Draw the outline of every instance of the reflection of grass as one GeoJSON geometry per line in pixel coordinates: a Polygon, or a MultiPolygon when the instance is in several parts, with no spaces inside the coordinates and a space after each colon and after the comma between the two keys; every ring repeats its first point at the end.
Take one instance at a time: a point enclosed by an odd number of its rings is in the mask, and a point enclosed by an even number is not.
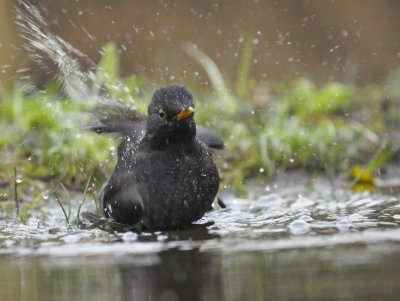
{"type": "MultiPolygon", "coordinates": [[[[198,87],[190,87],[198,100],[196,114],[198,123],[212,127],[222,136],[227,146],[226,150],[216,153],[217,159],[225,185],[230,185],[244,191],[243,180],[249,177],[262,176],[271,177],[277,169],[298,168],[331,172],[347,170],[355,162],[364,163],[369,161],[377,151],[381,151],[379,144],[389,137],[381,138],[386,131],[383,114],[380,105],[383,89],[379,87],[358,88],[331,81],[318,88],[310,79],[301,78],[279,83],[257,83],[249,76],[249,61],[251,57],[251,38],[245,45],[234,91],[227,87],[217,67],[209,57],[191,44],[185,44],[186,51],[206,69],[216,89],[216,94],[200,92],[198,87]]],[[[104,137],[81,130],[85,123],[83,111],[87,111],[89,107],[59,96],[59,88],[51,83],[44,92],[28,96],[16,88],[2,95],[0,101],[0,125],[2,133],[0,137],[0,183],[8,183],[7,188],[0,188],[0,203],[3,209],[10,207],[9,201],[13,201],[12,191],[13,171],[16,166],[24,181],[17,186],[22,206],[25,200],[37,200],[33,206],[37,206],[38,196],[32,196],[32,190],[41,195],[44,188],[42,183],[55,179],[71,188],[83,189],[89,177],[96,186],[105,179],[113,167],[113,161],[109,161],[116,143],[104,137]]],[[[100,63],[92,90],[96,93],[105,93],[118,100],[143,111],[149,99],[148,93],[143,94],[146,84],[144,77],[134,76],[124,79],[118,78],[118,60],[114,46],[110,44],[105,47],[104,57],[100,63]]],[[[397,95],[390,95],[394,100],[397,95]]]]}

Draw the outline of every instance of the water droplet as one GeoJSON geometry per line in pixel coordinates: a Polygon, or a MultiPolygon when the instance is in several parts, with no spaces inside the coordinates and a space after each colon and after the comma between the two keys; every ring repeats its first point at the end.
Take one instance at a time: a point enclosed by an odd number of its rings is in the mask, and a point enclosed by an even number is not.
{"type": "Polygon", "coordinates": [[[49,192],[48,191],[44,191],[42,194],[43,199],[46,200],[49,198],[49,192]]]}
{"type": "Polygon", "coordinates": [[[17,178],[15,180],[16,183],[19,184],[23,182],[23,180],[22,176],[18,175],[17,174],[17,178]]]}

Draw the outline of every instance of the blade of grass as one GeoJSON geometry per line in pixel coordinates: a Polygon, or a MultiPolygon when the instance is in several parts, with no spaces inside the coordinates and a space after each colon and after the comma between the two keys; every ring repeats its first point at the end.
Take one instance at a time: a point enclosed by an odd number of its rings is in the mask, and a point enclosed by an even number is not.
{"type": "Polygon", "coordinates": [[[60,182],[60,185],[62,188],[67,197],[68,201],[68,220],[70,219],[71,213],[71,198],[69,193],[67,189],[64,184],[60,182]]]}
{"type": "Polygon", "coordinates": [[[17,179],[17,169],[18,168],[14,167],[14,195],[16,208],[17,216],[18,218],[20,215],[20,211],[18,198],[17,179]]]}
{"type": "Polygon", "coordinates": [[[222,75],[219,69],[213,60],[207,55],[198,48],[196,44],[186,41],[182,46],[186,53],[202,66],[206,72],[220,100],[225,111],[232,113],[237,112],[238,107],[236,102],[234,98],[229,91],[226,85],[222,75]]]}
{"type": "Polygon", "coordinates": [[[237,76],[235,86],[237,95],[240,97],[245,97],[249,92],[249,81],[250,81],[249,77],[251,66],[253,55],[253,37],[250,35],[246,35],[242,47],[241,51],[240,62],[237,76]]]}
{"type": "Polygon", "coordinates": [[[90,176],[86,184],[84,192],[78,208],[77,215],[77,220],[79,224],[80,221],[80,215],[81,209],[84,203],[89,187],[89,186],[91,182],[91,176],[90,176]]]}
{"type": "Polygon", "coordinates": [[[99,205],[95,196],[96,195],[93,195],[93,199],[95,204],[97,219],[99,220],[101,218],[101,214],[100,210],[99,205]]]}
{"type": "Polygon", "coordinates": [[[55,197],[55,198],[60,206],[62,210],[65,217],[66,221],[68,225],[70,224],[69,220],[69,216],[68,216],[66,211],[60,200],[56,191],[56,188],[54,187],[53,193],[55,197]]]}

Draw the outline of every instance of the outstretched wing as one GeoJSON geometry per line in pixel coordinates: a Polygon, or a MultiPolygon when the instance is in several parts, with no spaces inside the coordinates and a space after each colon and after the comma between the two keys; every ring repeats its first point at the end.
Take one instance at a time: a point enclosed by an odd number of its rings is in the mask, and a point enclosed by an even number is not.
{"type": "MultiPolygon", "coordinates": [[[[100,134],[105,133],[115,133],[124,136],[129,136],[131,144],[135,144],[141,138],[145,129],[145,117],[137,112],[127,107],[117,104],[106,104],[95,107],[92,111],[92,118],[86,129],[93,131],[100,134]]],[[[209,147],[213,149],[220,149],[224,148],[224,143],[214,130],[200,126],[196,127],[198,139],[203,142],[209,147]]]]}
{"type": "Polygon", "coordinates": [[[100,134],[105,133],[119,133],[122,135],[128,135],[135,131],[139,127],[144,128],[145,121],[145,117],[137,112],[127,107],[117,104],[108,104],[96,106],[92,111],[92,118],[86,129],[96,132],[100,134]]]}

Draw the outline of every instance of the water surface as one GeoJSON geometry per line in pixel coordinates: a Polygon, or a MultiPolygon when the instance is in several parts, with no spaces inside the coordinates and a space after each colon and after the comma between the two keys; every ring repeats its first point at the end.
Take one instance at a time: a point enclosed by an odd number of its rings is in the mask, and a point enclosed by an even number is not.
{"type": "Polygon", "coordinates": [[[56,206],[45,207],[46,217],[34,216],[25,224],[17,223],[13,220],[0,220],[0,261],[3,271],[0,275],[0,300],[224,300],[397,300],[400,292],[400,201],[396,196],[373,193],[356,194],[340,186],[335,186],[323,181],[309,185],[297,181],[298,185],[279,185],[259,186],[254,191],[257,196],[248,201],[232,196],[225,196],[228,208],[213,211],[191,228],[186,230],[136,234],[131,231],[115,231],[114,227],[95,226],[91,229],[66,225],[61,210],[56,206]]]}

